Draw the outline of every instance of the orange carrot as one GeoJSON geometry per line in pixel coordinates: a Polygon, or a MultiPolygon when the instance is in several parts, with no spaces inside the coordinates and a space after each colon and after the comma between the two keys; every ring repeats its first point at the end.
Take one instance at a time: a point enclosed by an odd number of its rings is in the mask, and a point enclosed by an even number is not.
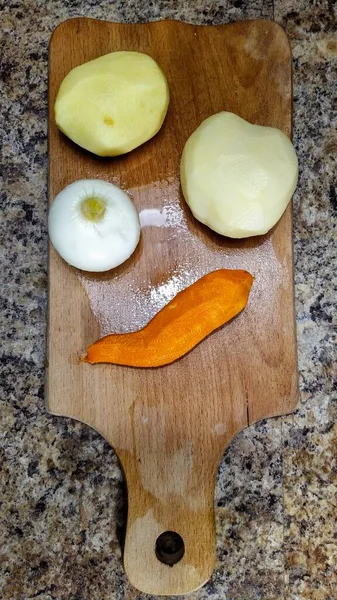
{"type": "Polygon", "coordinates": [[[89,346],[86,356],[83,360],[92,364],[97,363],[110,363],[135,367],[156,367],[171,363],[184,355],[211,333],[234,317],[246,306],[253,280],[252,276],[247,271],[221,269],[210,273],[199,279],[193,284],[180,292],[141,330],[129,333],[107,335],[89,346]]]}

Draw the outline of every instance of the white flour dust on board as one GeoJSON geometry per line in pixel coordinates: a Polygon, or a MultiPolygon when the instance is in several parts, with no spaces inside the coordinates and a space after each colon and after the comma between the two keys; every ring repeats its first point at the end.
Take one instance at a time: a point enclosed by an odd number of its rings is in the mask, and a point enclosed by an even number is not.
{"type": "Polygon", "coordinates": [[[249,301],[249,309],[255,316],[268,321],[268,315],[275,304],[275,298],[284,280],[288,281],[288,274],[276,256],[270,235],[247,242],[243,240],[229,240],[228,245],[224,243],[225,238],[212,236],[208,229],[195,223],[180,196],[179,181],[173,177],[166,181],[128,190],[136,205],[139,212],[142,230],[140,246],[129,260],[116,270],[103,274],[78,273],[78,277],[88,296],[93,313],[100,326],[101,335],[134,331],[142,328],[171,300],[182,290],[207,273],[220,268],[241,269],[249,271],[255,278],[249,301]]]}

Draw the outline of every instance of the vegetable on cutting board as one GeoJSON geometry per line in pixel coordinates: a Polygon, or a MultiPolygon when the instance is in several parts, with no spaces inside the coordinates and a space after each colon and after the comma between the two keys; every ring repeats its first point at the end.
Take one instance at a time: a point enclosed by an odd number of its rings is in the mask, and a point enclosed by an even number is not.
{"type": "Polygon", "coordinates": [[[48,229],[51,242],[56,250],[67,263],[83,270],[97,272],[107,271],[119,265],[129,258],[134,251],[138,243],[140,235],[140,224],[137,210],[128,195],[118,187],[108,182],[100,180],[79,180],[70,184],[57,195],[51,205],[48,218],[48,229]]]}
{"type": "Polygon", "coordinates": [[[242,238],[265,234],[277,223],[285,210],[297,185],[298,173],[298,163],[295,151],[289,138],[279,129],[251,124],[233,113],[221,112],[208,118],[195,130],[187,141],[182,154],[180,171],[183,194],[194,216],[200,221],[218,233],[233,238],[242,238]]]}
{"type": "Polygon", "coordinates": [[[253,280],[252,275],[243,270],[231,270],[221,269],[207,274],[179,293],[142,329],[136,332],[119,334],[110,334],[97,341],[88,348],[87,353],[83,360],[92,364],[97,363],[110,363],[134,367],[157,367],[171,363],[184,355],[216,329],[220,327],[239,313],[246,306],[253,280]]]}
{"type": "Polygon", "coordinates": [[[117,156],[133,150],[154,136],[160,129],[165,118],[169,102],[169,94],[168,85],[164,74],[156,62],[146,54],[128,51],[121,51],[107,54],[77,67],[70,71],[61,84],[55,102],[55,121],[60,130],[78,145],[95,154],[102,156],[117,156]]]}

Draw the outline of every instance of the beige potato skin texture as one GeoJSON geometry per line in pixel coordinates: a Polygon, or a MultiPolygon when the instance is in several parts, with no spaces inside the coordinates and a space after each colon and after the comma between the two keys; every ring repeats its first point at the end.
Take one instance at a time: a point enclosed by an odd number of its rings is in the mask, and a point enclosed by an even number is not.
{"type": "Polygon", "coordinates": [[[194,216],[201,222],[222,235],[233,238],[245,238],[267,233],[279,220],[286,208],[296,187],[298,176],[298,163],[295,151],[289,138],[281,131],[275,128],[253,125],[233,113],[221,112],[206,118],[185,143],[180,166],[181,184],[184,197],[194,216]]]}
{"type": "Polygon", "coordinates": [[[148,55],[136,52],[122,51],[108,54],[74,68],[64,79],[58,92],[55,103],[55,121],[60,130],[79,146],[99,156],[117,156],[131,151],[150,139],[159,131],[165,118],[169,102],[169,90],[165,76],[155,61],[148,55]]]}

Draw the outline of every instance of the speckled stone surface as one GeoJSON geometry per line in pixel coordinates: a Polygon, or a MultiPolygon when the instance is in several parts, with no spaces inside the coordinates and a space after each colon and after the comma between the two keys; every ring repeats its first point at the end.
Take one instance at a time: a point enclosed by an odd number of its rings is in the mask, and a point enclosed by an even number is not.
{"type": "Polygon", "coordinates": [[[296,277],[296,301],[301,402],[296,414],[257,424],[237,436],[226,453],[220,467],[215,499],[218,540],[217,566],[210,582],[189,598],[224,600],[337,600],[337,531],[336,414],[337,386],[336,315],[337,281],[336,220],[337,214],[336,183],[337,134],[336,129],[336,4],[331,0],[256,0],[172,1],[109,0],[1,0],[1,136],[3,144],[0,228],[1,300],[0,323],[1,329],[0,524],[0,599],[6,600],[134,600],[146,597],[130,587],[122,570],[121,547],[126,502],[122,476],[114,452],[97,434],[84,425],[48,415],[44,406],[44,376],[47,273],[47,100],[48,42],[55,26],[69,17],[79,15],[119,21],[144,21],[171,17],[197,23],[222,23],[248,18],[273,18],[284,27],[291,41],[294,61],[294,141],[301,164],[300,184],[294,202],[296,277]]]}

